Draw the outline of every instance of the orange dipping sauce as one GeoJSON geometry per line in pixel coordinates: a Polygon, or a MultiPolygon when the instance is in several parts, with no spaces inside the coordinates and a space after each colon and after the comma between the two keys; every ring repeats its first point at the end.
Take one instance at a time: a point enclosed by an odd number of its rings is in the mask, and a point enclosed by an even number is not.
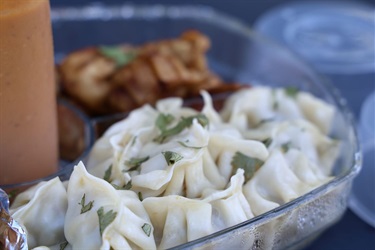
{"type": "Polygon", "coordinates": [[[57,171],[58,161],[58,151],[56,101],[54,75],[53,50],[49,0],[0,0],[0,184],[3,185],[32,180],[47,176],[57,171]]]}

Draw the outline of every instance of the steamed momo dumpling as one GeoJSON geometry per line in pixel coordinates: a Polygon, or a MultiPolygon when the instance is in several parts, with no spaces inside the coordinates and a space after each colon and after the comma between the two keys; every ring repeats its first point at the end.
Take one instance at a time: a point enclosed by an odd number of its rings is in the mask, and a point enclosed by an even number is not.
{"type": "MultiPolygon", "coordinates": [[[[144,197],[155,196],[162,194],[167,195],[176,194],[191,197],[199,197],[205,188],[224,188],[227,181],[219,172],[215,165],[205,165],[209,137],[208,122],[206,116],[192,109],[181,107],[182,99],[172,98],[157,102],[157,109],[152,112],[147,108],[147,115],[143,114],[145,107],[131,113],[130,117],[115,125],[96,144],[88,161],[88,168],[91,173],[102,178],[106,173],[110,173],[109,178],[110,182],[119,186],[123,186],[132,181],[132,190],[142,193],[144,197]],[[150,122],[140,122],[148,126],[138,126],[134,123],[126,120],[136,120],[137,116],[150,118],[150,122]],[[170,162],[166,155],[179,156],[177,161],[170,162]]],[[[213,111],[205,109],[210,116],[214,116],[213,111]]]]}
{"type": "Polygon", "coordinates": [[[155,249],[155,244],[152,232],[153,228],[151,224],[148,216],[138,197],[134,192],[126,190],[117,190],[110,184],[104,180],[95,177],[87,173],[82,163],[79,163],[75,168],[70,179],[68,189],[68,208],[65,220],[65,226],[64,230],[67,241],[71,244],[73,249],[155,249]]]}
{"type": "MultiPolygon", "coordinates": [[[[221,174],[223,176],[228,180],[232,174],[232,166],[231,162],[236,152],[240,152],[251,157],[256,158],[263,161],[268,157],[269,153],[264,144],[258,141],[245,139],[243,137],[238,131],[237,129],[231,128],[232,129],[227,128],[211,131],[209,145],[208,144],[209,155],[215,163],[221,174]]],[[[209,160],[208,162],[205,164],[209,164],[209,160]]]]}
{"type": "Polygon", "coordinates": [[[153,134],[156,133],[155,128],[155,122],[161,112],[164,113],[178,116],[187,116],[197,113],[192,109],[182,107],[182,100],[179,98],[168,98],[157,103],[157,109],[155,109],[149,105],[145,105],[133,111],[123,120],[112,125],[94,145],[88,158],[87,168],[90,173],[100,178],[104,178],[109,167],[111,167],[112,177],[112,182],[117,185],[121,186],[127,183],[130,179],[129,174],[125,173],[128,169],[125,163],[127,155],[132,156],[138,153],[137,149],[141,146],[138,139],[144,137],[148,140],[153,139],[153,134]]]}
{"type": "Polygon", "coordinates": [[[294,199],[312,190],[313,188],[299,179],[289,166],[283,154],[280,150],[273,150],[270,156],[267,160],[247,183],[243,186],[243,191],[250,205],[254,215],[259,215],[273,209],[294,199]]]}
{"type": "Polygon", "coordinates": [[[157,116],[157,112],[149,104],[142,107],[131,112],[128,117],[121,121],[116,123],[107,130],[102,137],[97,140],[91,151],[86,165],[89,172],[97,177],[102,178],[106,175],[106,171],[111,166],[112,174],[118,178],[116,184],[121,185],[122,183],[126,183],[130,180],[129,176],[123,174],[124,166],[117,163],[116,159],[120,158],[126,148],[134,141],[137,136],[137,130],[152,127],[157,116]]]}
{"type": "Polygon", "coordinates": [[[236,174],[231,177],[230,183],[228,188],[224,190],[206,190],[203,201],[208,202],[212,205],[213,209],[213,222],[215,230],[216,231],[232,226],[245,221],[253,217],[254,216],[248,203],[242,191],[242,187],[244,183],[244,169],[238,169],[236,174]]]}
{"type": "Polygon", "coordinates": [[[249,89],[242,90],[230,96],[226,102],[221,114],[224,120],[238,127],[242,132],[250,128],[255,128],[265,121],[274,120],[280,121],[281,120],[305,119],[316,125],[324,134],[328,134],[334,115],[335,110],[333,106],[305,92],[299,92],[295,89],[291,88],[280,89],[261,86],[256,86],[249,89]]]}
{"type": "Polygon", "coordinates": [[[301,152],[305,158],[318,168],[323,173],[327,176],[331,174],[334,163],[337,159],[340,148],[340,143],[337,141],[330,138],[324,134],[313,124],[305,120],[299,119],[280,122],[267,122],[255,129],[246,131],[244,136],[262,141],[269,141],[268,149],[271,151],[276,148],[281,148],[285,151],[293,148],[301,152]]]}
{"type": "Polygon", "coordinates": [[[212,225],[212,208],[209,203],[199,200],[191,199],[175,195],[169,195],[171,196],[159,197],[150,197],[143,200],[143,204],[150,217],[151,221],[154,226],[155,238],[159,249],[164,249],[179,245],[202,237],[210,234],[214,232],[214,229],[212,225]]]}
{"type": "Polygon", "coordinates": [[[159,249],[164,249],[188,242],[242,222],[253,217],[250,207],[245,197],[242,192],[242,186],[244,182],[244,170],[238,169],[236,174],[232,177],[228,188],[224,190],[218,190],[206,189],[203,195],[204,199],[191,199],[180,196],[173,195],[162,197],[150,197],[145,199],[143,203],[148,213],[155,228],[155,236],[159,249]]]}
{"type": "Polygon", "coordinates": [[[12,204],[10,209],[10,213],[15,220],[19,222],[23,226],[27,233],[27,241],[30,248],[43,245],[49,246],[60,242],[64,240],[64,221],[67,208],[67,195],[65,187],[58,177],[46,182],[42,182],[30,188],[26,191],[18,195],[12,204]]]}
{"type": "MultiPolygon", "coordinates": [[[[199,197],[205,188],[220,188],[224,187],[226,183],[223,177],[221,177],[217,169],[209,165],[205,165],[203,156],[207,153],[206,148],[208,144],[209,134],[206,126],[199,123],[197,119],[194,119],[191,126],[163,143],[147,142],[143,144],[140,150],[141,154],[151,158],[144,162],[140,168],[139,174],[132,175],[132,182],[134,189],[141,192],[148,197],[151,189],[157,191],[154,196],[161,193],[164,195],[170,195],[174,194],[183,195],[190,198],[199,197]],[[167,157],[166,152],[169,152],[172,157],[176,156],[180,159],[171,161],[167,157]]],[[[154,136],[150,138],[155,138],[155,134],[154,136]]]]}

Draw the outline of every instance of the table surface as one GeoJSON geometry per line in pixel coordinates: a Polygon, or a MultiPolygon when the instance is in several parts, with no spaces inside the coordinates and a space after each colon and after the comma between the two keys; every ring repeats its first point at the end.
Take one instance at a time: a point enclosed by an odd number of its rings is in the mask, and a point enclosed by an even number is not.
{"type": "MultiPolygon", "coordinates": [[[[304,250],[329,250],[338,249],[342,250],[347,249],[375,249],[375,229],[361,220],[351,211],[348,209],[340,221],[328,229],[316,240],[304,250]]],[[[237,18],[250,26],[263,14],[268,10],[278,5],[291,2],[287,0],[200,0],[183,0],[179,1],[171,0],[158,1],[150,0],[138,0],[131,3],[144,4],[153,4],[157,3],[162,4],[180,5],[193,4],[211,6],[215,9],[233,16],[237,18]]],[[[368,94],[375,90],[375,78],[374,73],[358,75],[346,76],[333,75],[327,76],[340,91],[347,100],[349,108],[351,108],[356,118],[358,119],[362,102],[368,94]]],[[[88,4],[99,1],[85,0],[50,0],[51,7],[76,6],[88,4]]],[[[125,1],[117,0],[105,0],[105,4],[121,4],[125,1]]],[[[365,1],[365,0],[360,1],[374,6],[371,0],[365,1]]],[[[375,196],[375,190],[368,190],[373,192],[375,196]]]]}

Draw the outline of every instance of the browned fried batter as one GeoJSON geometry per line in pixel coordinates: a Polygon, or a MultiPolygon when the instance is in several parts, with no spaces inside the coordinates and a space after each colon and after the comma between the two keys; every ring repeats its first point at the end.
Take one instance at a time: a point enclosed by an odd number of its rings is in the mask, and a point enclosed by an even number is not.
{"type": "Polygon", "coordinates": [[[99,47],[80,50],[69,54],[58,67],[59,77],[64,94],[80,105],[91,115],[98,115],[129,111],[146,103],[154,104],[160,98],[172,96],[186,98],[197,96],[200,90],[204,89],[213,93],[217,93],[235,90],[242,86],[238,84],[226,84],[208,68],[205,55],[210,46],[210,41],[208,37],[198,31],[192,30],[184,33],[178,38],[147,43],[139,47],[122,46],[103,49],[99,47]]]}

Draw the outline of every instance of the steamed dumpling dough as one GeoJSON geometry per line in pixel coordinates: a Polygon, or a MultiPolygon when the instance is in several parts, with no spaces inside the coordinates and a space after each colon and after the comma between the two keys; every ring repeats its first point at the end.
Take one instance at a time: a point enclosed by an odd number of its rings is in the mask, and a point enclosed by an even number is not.
{"type": "MultiPolygon", "coordinates": [[[[269,155],[268,151],[263,143],[258,141],[244,139],[237,129],[230,128],[220,129],[211,131],[210,135],[210,139],[208,148],[210,153],[209,155],[212,159],[216,163],[221,175],[223,175],[228,182],[231,175],[232,177],[232,166],[231,162],[236,152],[240,152],[248,156],[264,161],[269,155]]],[[[206,164],[211,163],[208,160],[206,164]]]]}
{"type": "Polygon", "coordinates": [[[323,174],[328,175],[332,174],[332,169],[338,155],[340,147],[340,143],[336,140],[330,138],[324,134],[313,124],[305,120],[295,120],[293,121],[289,121],[283,122],[276,126],[271,136],[272,141],[269,147],[271,151],[275,148],[287,147],[283,150],[287,151],[291,148],[298,149],[311,163],[316,165],[323,174]]]}
{"type": "Polygon", "coordinates": [[[208,202],[212,205],[213,209],[213,222],[215,231],[223,229],[237,224],[247,220],[254,217],[249,204],[246,199],[242,191],[242,187],[245,181],[243,169],[238,169],[235,175],[232,176],[230,180],[229,186],[227,189],[218,191],[219,190],[206,190],[205,197],[202,201],[208,202]]]}
{"type": "Polygon", "coordinates": [[[200,198],[204,189],[223,189],[229,180],[232,171],[231,160],[236,151],[265,160],[268,156],[268,151],[262,143],[244,139],[237,129],[222,123],[220,117],[212,107],[212,101],[207,93],[203,93],[205,104],[202,113],[191,109],[182,107],[182,100],[175,98],[162,100],[157,103],[157,109],[153,110],[149,107],[144,107],[131,113],[129,117],[114,126],[96,143],[88,161],[88,171],[101,178],[110,171],[109,182],[121,186],[131,182],[132,190],[142,193],[143,197],[163,195],[182,195],[189,198],[200,198]],[[162,129],[172,131],[170,135],[161,139],[162,129]],[[169,163],[166,153],[179,159],[169,163]],[[172,132],[190,119],[189,123],[177,132],[172,132]],[[162,119],[172,119],[168,122],[164,121],[164,127],[160,128],[160,121],[162,119]],[[140,160],[139,164],[135,167],[130,163],[135,160],[140,160]],[[208,116],[214,121],[208,124],[208,116]],[[140,120],[139,124],[134,121],[140,120]]]}
{"type": "Polygon", "coordinates": [[[162,194],[182,194],[188,197],[199,197],[204,188],[223,188],[226,184],[225,179],[221,176],[216,168],[204,169],[203,160],[209,138],[208,125],[203,125],[194,117],[200,114],[196,111],[181,107],[182,102],[177,103],[175,99],[168,99],[159,102],[157,106],[160,110],[154,110],[144,115],[144,107],[131,113],[130,117],[115,125],[118,129],[122,123],[122,129],[115,132],[115,128],[111,128],[95,145],[88,161],[88,168],[90,172],[99,177],[103,178],[106,170],[110,167],[112,172],[110,179],[112,183],[121,186],[125,185],[131,180],[133,191],[142,192],[144,197],[155,196],[162,194]],[[168,128],[176,127],[182,119],[188,117],[192,118],[191,124],[178,133],[174,134],[162,141],[154,141],[161,134],[156,122],[159,116],[168,116],[173,120],[168,128]],[[140,117],[146,117],[150,120],[144,127],[132,123],[140,117]],[[169,162],[164,153],[166,152],[179,157],[178,161],[169,162]],[[139,159],[143,159],[138,167],[134,168],[130,162],[139,159]],[[106,148],[106,153],[100,150],[106,148]],[[184,183],[188,183],[185,190],[184,183]]]}
{"type": "Polygon", "coordinates": [[[209,203],[199,200],[191,199],[175,195],[171,195],[163,197],[150,197],[143,200],[143,204],[150,217],[152,223],[155,229],[155,238],[159,249],[164,249],[179,245],[199,238],[210,234],[214,232],[212,225],[212,209],[209,203]]]}
{"type": "Polygon", "coordinates": [[[263,122],[269,120],[291,120],[300,118],[308,120],[317,126],[324,134],[328,134],[334,115],[335,110],[333,106],[319,99],[308,93],[295,90],[291,88],[273,88],[262,86],[254,86],[254,87],[240,91],[230,96],[226,102],[224,107],[221,113],[224,120],[236,126],[242,131],[259,126],[263,122]]]}
{"type": "Polygon", "coordinates": [[[47,182],[42,182],[30,188],[26,191],[18,195],[12,204],[10,212],[13,218],[23,226],[27,233],[27,241],[30,248],[43,245],[49,246],[64,241],[64,220],[68,204],[66,190],[64,186],[58,177],[57,177],[47,182]]]}
{"type": "Polygon", "coordinates": [[[310,186],[303,182],[293,173],[280,150],[274,150],[268,159],[249,181],[243,186],[243,191],[250,205],[254,215],[259,215],[286,203],[304,194],[311,190],[310,186]]]}
{"type": "Polygon", "coordinates": [[[266,122],[255,129],[250,129],[244,132],[246,138],[262,141],[269,141],[268,149],[271,151],[276,148],[282,148],[286,151],[290,149],[297,149],[307,160],[313,164],[325,175],[330,175],[335,162],[338,156],[340,149],[340,143],[324,134],[313,124],[306,120],[298,119],[294,120],[291,120],[279,122],[274,121],[270,122],[266,122]]]}
{"type": "MultiPolygon", "coordinates": [[[[182,106],[182,98],[172,98],[161,100],[153,107],[146,105],[131,112],[128,117],[110,127],[95,144],[88,158],[87,171],[82,163],[76,166],[66,187],[57,179],[39,184],[18,196],[11,210],[14,217],[27,229],[30,248],[40,245],[39,249],[59,249],[61,243],[68,242],[67,249],[163,249],[180,245],[245,221],[286,203],[331,180],[332,169],[339,153],[340,143],[327,136],[333,118],[334,107],[308,94],[290,89],[273,89],[266,87],[254,87],[236,93],[227,99],[221,114],[214,110],[210,94],[202,92],[204,103],[202,112],[182,106]]],[[[274,223],[259,229],[274,231],[274,223]]],[[[269,237],[262,246],[273,244],[273,238],[269,237]]],[[[248,238],[247,243],[252,244],[254,238],[248,238]]]]}
{"type": "Polygon", "coordinates": [[[68,208],[65,220],[65,226],[64,230],[67,241],[71,244],[73,249],[155,249],[155,242],[153,236],[153,229],[147,213],[138,197],[134,192],[126,190],[117,190],[110,184],[104,180],[91,175],[87,173],[83,164],[79,163],[75,168],[70,179],[68,187],[68,208]]]}
{"type": "Polygon", "coordinates": [[[143,204],[148,213],[155,228],[155,237],[159,249],[163,249],[168,248],[194,240],[228,227],[232,226],[247,220],[253,217],[250,207],[245,197],[242,192],[242,186],[244,182],[244,170],[238,169],[236,174],[232,176],[229,186],[224,190],[210,190],[206,189],[204,194],[205,198],[201,200],[199,199],[191,199],[175,195],[160,197],[151,197],[144,199],[143,204]]]}

